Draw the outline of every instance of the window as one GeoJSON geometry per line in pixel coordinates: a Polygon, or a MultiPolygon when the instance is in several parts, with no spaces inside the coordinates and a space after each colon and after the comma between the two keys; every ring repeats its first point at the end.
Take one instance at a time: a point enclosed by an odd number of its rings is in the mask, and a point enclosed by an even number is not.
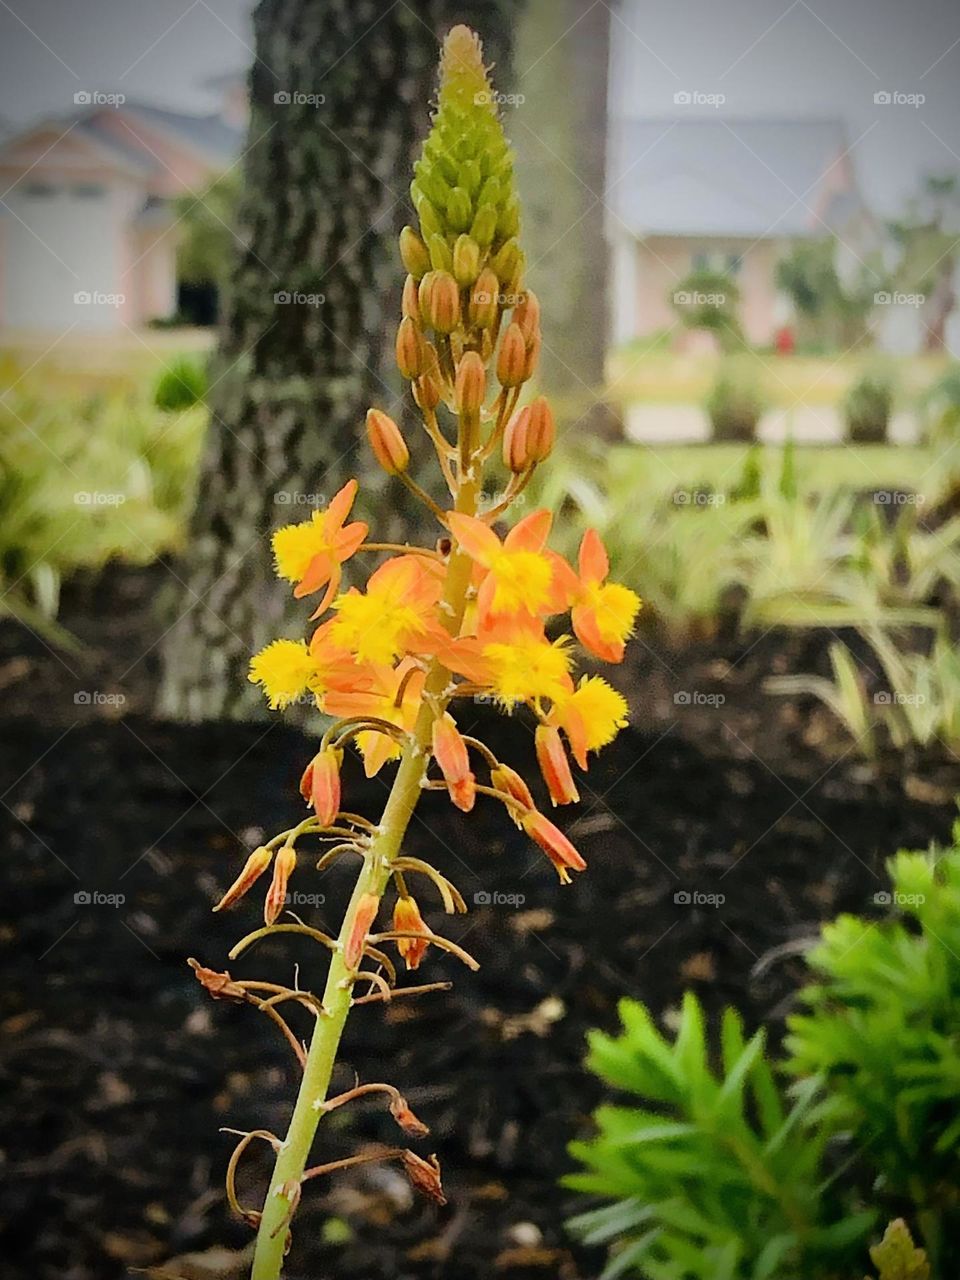
{"type": "Polygon", "coordinates": [[[97,199],[101,198],[105,195],[106,191],[105,187],[101,184],[95,183],[86,183],[73,186],[71,190],[71,194],[76,197],[86,199],[97,199]]]}
{"type": "Polygon", "coordinates": [[[50,184],[36,181],[25,184],[23,190],[24,194],[27,198],[36,199],[50,198],[56,194],[57,189],[50,184]]]}

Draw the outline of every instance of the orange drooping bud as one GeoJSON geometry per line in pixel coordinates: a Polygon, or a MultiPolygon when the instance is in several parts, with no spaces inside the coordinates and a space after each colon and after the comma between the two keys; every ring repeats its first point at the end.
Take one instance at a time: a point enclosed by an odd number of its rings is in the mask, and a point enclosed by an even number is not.
{"type": "Polygon", "coordinates": [[[369,409],[367,415],[366,422],[368,438],[373,452],[378,462],[388,474],[395,475],[405,471],[409,462],[409,451],[398,426],[388,415],[377,409],[369,409]]]}
{"type": "Polygon", "coordinates": [[[573,778],[564,746],[557,727],[540,724],[536,730],[535,739],[536,754],[543,778],[547,785],[551,800],[554,805],[578,802],[580,798],[573,778]]]}
{"type": "Polygon", "coordinates": [[[532,463],[542,462],[548,457],[554,445],[556,430],[553,413],[546,398],[541,396],[536,399],[528,406],[529,414],[526,435],[526,447],[528,457],[532,463]]]}
{"type": "Polygon", "coordinates": [[[462,357],[457,368],[455,390],[457,409],[460,414],[477,414],[482,406],[485,395],[485,372],[483,362],[479,354],[474,351],[468,351],[462,357]]]}
{"type": "Polygon", "coordinates": [[[434,720],[432,736],[433,753],[444,776],[453,803],[465,813],[473,808],[475,800],[475,777],[470,769],[468,749],[453,719],[446,713],[434,720]]]}
{"type": "Polygon", "coordinates": [[[414,229],[409,226],[405,226],[400,233],[399,243],[401,258],[405,269],[418,280],[430,269],[430,260],[428,251],[424,243],[414,229]]]}
{"type": "Polygon", "coordinates": [[[445,1205],[447,1201],[442,1189],[440,1165],[435,1155],[431,1155],[427,1161],[409,1150],[405,1150],[402,1156],[404,1169],[414,1189],[438,1205],[445,1205]]]}
{"type": "Polygon", "coordinates": [[[400,938],[396,940],[398,952],[405,961],[407,969],[411,971],[418,968],[429,946],[428,935],[429,931],[420,913],[417,903],[412,896],[398,897],[393,914],[393,927],[397,932],[414,933],[422,936],[411,938],[400,938]]]}
{"type": "Polygon", "coordinates": [[[422,317],[428,326],[441,333],[450,333],[456,328],[460,318],[460,301],[459,288],[455,279],[449,272],[441,270],[428,273],[421,282],[419,298],[422,317]]]}
{"type": "Polygon", "coordinates": [[[512,316],[512,321],[520,327],[526,344],[530,346],[540,331],[540,305],[536,294],[531,290],[526,290],[523,300],[514,310],[512,316]]]}
{"type": "Polygon", "coordinates": [[[367,936],[379,910],[380,900],[376,895],[365,893],[360,898],[354,918],[353,926],[344,951],[344,960],[348,970],[356,970],[362,959],[367,936]]]}
{"type": "MultiPolygon", "coordinates": [[[[491,770],[490,779],[493,787],[511,797],[526,809],[535,809],[534,799],[524,779],[510,766],[501,763],[491,770]]],[[[518,828],[522,828],[522,813],[513,805],[505,805],[509,815],[518,828]]]]}
{"type": "Polygon", "coordinates": [[[329,746],[321,750],[308,765],[300,781],[300,793],[313,807],[321,823],[325,826],[332,824],[340,810],[341,796],[340,767],[342,763],[342,751],[329,746]]]}
{"type": "Polygon", "coordinates": [[[511,323],[507,328],[502,338],[496,366],[497,377],[502,386],[510,388],[518,386],[524,381],[527,358],[526,346],[521,329],[516,323],[511,323]]]}
{"type": "Polygon", "coordinates": [[[396,1093],[390,1104],[390,1113],[401,1128],[408,1136],[419,1138],[429,1135],[429,1128],[411,1110],[405,1098],[396,1093]]]}
{"type": "Polygon", "coordinates": [[[262,846],[253,851],[248,857],[240,874],[213,909],[216,913],[230,906],[244,896],[256,881],[268,868],[273,857],[272,850],[262,846]]]}
{"type": "Polygon", "coordinates": [[[264,918],[267,925],[273,925],[285,905],[289,878],[296,865],[297,858],[295,850],[292,846],[284,845],[277,854],[272,880],[264,904],[264,918]]]}
{"type": "Polygon", "coordinates": [[[405,315],[398,328],[395,347],[396,361],[401,376],[407,379],[417,378],[423,371],[424,363],[423,340],[416,323],[411,317],[405,315]]]}
{"type": "Polygon", "coordinates": [[[561,883],[570,883],[570,871],[583,871],[586,867],[586,863],[575,847],[557,826],[536,809],[532,809],[521,817],[521,827],[548,856],[558,873],[561,883]]]}
{"type": "Polygon", "coordinates": [[[520,474],[532,466],[527,450],[527,433],[530,415],[529,407],[526,406],[511,418],[505,430],[502,445],[503,460],[508,469],[515,474],[520,474]]]}
{"type": "Polygon", "coordinates": [[[401,302],[401,308],[402,316],[410,318],[419,324],[420,318],[418,283],[413,274],[408,274],[405,279],[401,302]]]}
{"type": "Polygon", "coordinates": [[[495,273],[489,268],[484,268],[475,281],[470,296],[468,310],[470,324],[478,328],[485,329],[492,327],[496,321],[498,313],[498,298],[500,290],[500,283],[495,273]]]}

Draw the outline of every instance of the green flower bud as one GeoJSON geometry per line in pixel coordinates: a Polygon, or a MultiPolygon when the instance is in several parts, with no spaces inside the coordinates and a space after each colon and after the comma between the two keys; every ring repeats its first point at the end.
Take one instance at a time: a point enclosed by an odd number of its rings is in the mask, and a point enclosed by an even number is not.
{"type": "Polygon", "coordinates": [[[399,241],[401,259],[406,270],[416,279],[420,279],[430,267],[430,258],[426,247],[414,229],[408,225],[403,228],[400,234],[399,241]]]}

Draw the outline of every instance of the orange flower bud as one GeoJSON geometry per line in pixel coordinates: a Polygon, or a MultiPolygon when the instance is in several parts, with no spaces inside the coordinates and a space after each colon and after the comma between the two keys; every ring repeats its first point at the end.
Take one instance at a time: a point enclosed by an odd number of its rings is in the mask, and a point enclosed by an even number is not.
{"type": "Polygon", "coordinates": [[[540,332],[540,305],[536,294],[531,290],[526,290],[522,301],[514,309],[512,315],[512,322],[518,324],[523,334],[525,343],[529,346],[540,332]]]}
{"type": "Polygon", "coordinates": [[[378,462],[388,474],[395,475],[406,470],[409,462],[409,451],[398,426],[388,415],[377,409],[368,410],[366,421],[368,438],[373,452],[378,462]]]}
{"type": "Polygon", "coordinates": [[[472,326],[485,329],[494,325],[497,319],[500,284],[496,274],[489,268],[483,268],[472,287],[468,308],[468,318],[472,326]]]}
{"type": "Polygon", "coordinates": [[[432,750],[448,787],[452,802],[465,813],[473,808],[475,800],[475,777],[470,768],[467,746],[453,720],[447,713],[434,720],[432,735],[432,750]]]}
{"type": "Polygon", "coordinates": [[[314,808],[320,822],[326,826],[332,824],[340,810],[341,794],[340,769],[343,753],[329,746],[319,752],[306,768],[300,782],[300,793],[314,808]]]}
{"type": "Polygon", "coordinates": [[[402,315],[419,323],[420,319],[419,292],[417,280],[413,275],[407,274],[405,281],[402,296],[401,305],[402,315]]]}
{"type": "Polygon", "coordinates": [[[436,271],[430,270],[420,279],[418,287],[418,304],[422,320],[425,324],[429,324],[428,315],[429,302],[434,288],[437,275],[436,271]]]}
{"type": "Polygon", "coordinates": [[[533,463],[541,462],[548,457],[554,445],[556,430],[554,417],[548,401],[542,396],[536,399],[528,406],[529,418],[526,433],[526,447],[528,458],[533,463]]]}
{"type": "Polygon", "coordinates": [[[390,1104],[390,1113],[404,1132],[410,1137],[421,1138],[429,1135],[429,1128],[413,1113],[405,1099],[399,1095],[395,1095],[390,1104]]]}
{"type": "MultiPolygon", "coordinates": [[[[425,935],[429,932],[423,920],[416,902],[411,896],[398,898],[393,912],[393,928],[399,932],[410,932],[425,935]]],[[[429,940],[424,936],[415,938],[397,938],[396,943],[399,954],[405,961],[407,970],[417,970],[429,946],[429,940]]]]}
{"type": "Polygon", "coordinates": [[[463,234],[457,238],[453,248],[452,261],[453,273],[458,283],[462,286],[471,285],[476,279],[480,269],[480,249],[476,242],[470,236],[463,234]]]}
{"type": "Polygon", "coordinates": [[[511,418],[506,427],[502,443],[502,455],[505,466],[513,473],[520,474],[530,466],[528,457],[526,440],[529,411],[526,407],[511,418]]]}
{"type": "Polygon", "coordinates": [[[517,324],[511,323],[507,328],[502,338],[496,368],[497,378],[503,387],[516,387],[524,381],[527,356],[526,347],[521,329],[517,324]]]}
{"type": "Polygon", "coordinates": [[[288,881],[296,865],[297,858],[295,850],[292,846],[284,845],[278,853],[275,861],[273,877],[264,904],[264,920],[267,925],[273,925],[285,905],[288,881]]]}
{"type": "Polygon", "coordinates": [[[408,225],[403,228],[400,234],[399,243],[401,259],[406,270],[416,279],[420,279],[430,269],[430,260],[428,251],[423,241],[414,229],[408,225]]]}
{"type": "Polygon", "coordinates": [[[567,756],[557,727],[540,724],[536,730],[535,739],[536,754],[543,778],[547,785],[551,800],[554,805],[578,802],[580,798],[571,771],[567,756]]]}
{"type": "MultiPolygon", "coordinates": [[[[534,799],[526,783],[520,775],[509,766],[501,763],[491,770],[491,785],[496,789],[505,793],[531,811],[535,808],[534,799]]],[[[522,826],[521,818],[514,806],[507,806],[509,814],[518,827],[522,826]]]]}
{"type": "Polygon", "coordinates": [[[527,347],[524,374],[524,379],[527,380],[531,378],[536,370],[539,360],[541,348],[541,338],[538,332],[527,347]]]}
{"type": "Polygon", "coordinates": [[[460,414],[477,414],[483,404],[486,389],[485,382],[486,377],[483,362],[478,353],[474,351],[468,351],[462,357],[457,368],[455,390],[457,409],[460,414]]]}
{"type": "Polygon", "coordinates": [[[435,409],[439,403],[441,397],[440,384],[431,374],[424,374],[413,383],[413,394],[416,403],[421,410],[429,412],[435,409]]]}
{"type": "Polygon", "coordinates": [[[360,898],[355,915],[352,928],[344,950],[344,960],[348,969],[352,971],[357,969],[362,959],[367,936],[379,910],[380,900],[376,895],[365,893],[360,898]]]}
{"type": "Polygon", "coordinates": [[[244,896],[256,881],[265,872],[274,857],[272,851],[262,846],[253,851],[248,857],[240,874],[213,909],[216,913],[230,906],[244,896]]]}
{"type": "Polygon", "coordinates": [[[532,809],[521,817],[521,825],[523,829],[547,855],[557,871],[562,883],[570,883],[570,871],[583,871],[586,867],[586,863],[574,846],[558,827],[536,809],[532,809]]]}
{"type": "Polygon", "coordinates": [[[428,1162],[409,1150],[405,1150],[402,1157],[403,1167],[414,1189],[438,1205],[445,1205],[447,1201],[442,1189],[439,1163],[435,1155],[431,1155],[428,1162]]]}
{"type": "Polygon", "coordinates": [[[406,315],[401,321],[397,331],[395,350],[397,365],[402,377],[413,380],[423,372],[423,339],[416,322],[406,315]]]}
{"type": "Polygon", "coordinates": [[[453,276],[445,271],[435,271],[432,275],[429,287],[424,291],[421,287],[420,296],[421,311],[426,324],[440,333],[451,333],[457,326],[460,319],[460,299],[459,288],[453,276]]]}

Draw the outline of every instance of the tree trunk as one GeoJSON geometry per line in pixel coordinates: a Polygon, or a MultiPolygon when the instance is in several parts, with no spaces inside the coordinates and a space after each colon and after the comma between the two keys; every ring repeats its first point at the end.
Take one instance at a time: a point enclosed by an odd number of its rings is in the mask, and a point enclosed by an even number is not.
{"type": "Polygon", "coordinates": [[[518,181],[525,214],[522,236],[528,262],[527,279],[541,300],[544,333],[550,335],[542,350],[539,380],[544,391],[553,397],[562,426],[607,434],[613,425],[611,412],[602,400],[609,321],[608,254],[605,220],[608,74],[611,10],[607,3],[592,4],[591,0],[531,0],[519,25],[515,48],[516,90],[523,98],[514,111],[507,107],[507,129],[518,151],[518,181]]]}
{"type": "Polygon", "coordinates": [[[351,476],[370,467],[360,443],[364,411],[371,402],[398,413],[396,385],[388,371],[401,274],[395,236],[410,217],[408,183],[413,147],[426,131],[426,104],[433,92],[438,39],[455,20],[477,27],[494,58],[508,53],[504,0],[428,0],[415,6],[378,0],[261,0],[255,13],[256,59],[251,76],[251,123],[244,158],[236,253],[218,350],[211,364],[210,429],[185,561],[175,572],[183,590],[164,641],[160,713],[189,720],[259,715],[262,702],[245,677],[250,654],[274,636],[302,634],[303,612],[273,575],[268,534],[280,525],[307,517],[351,476]]]}

